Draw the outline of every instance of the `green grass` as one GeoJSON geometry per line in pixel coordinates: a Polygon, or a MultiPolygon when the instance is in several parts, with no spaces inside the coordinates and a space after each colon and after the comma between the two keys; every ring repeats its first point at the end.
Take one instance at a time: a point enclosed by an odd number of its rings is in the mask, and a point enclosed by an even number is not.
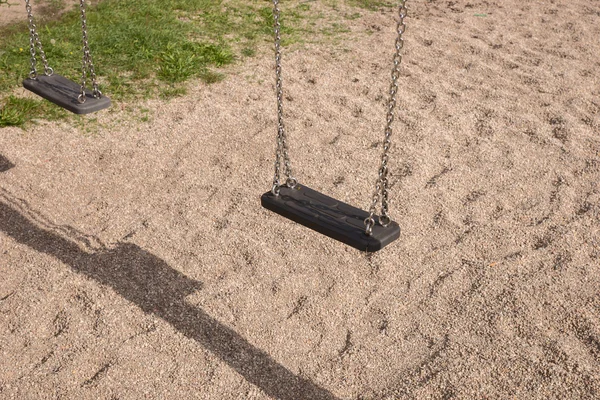
{"type": "Polygon", "coordinates": [[[170,85],[161,88],[159,93],[159,97],[164,100],[168,100],[174,98],[187,94],[187,88],[181,85],[170,85]]]}
{"type": "MultiPolygon", "coordinates": [[[[101,0],[88,7],[88,35],[95,66],[103,93],[107,94],[115,103],[153,97],[169,99],[186,93],[185,82],[195,78],[211,84],[225,78],[221,68],[244,58],[255,56],[263,44],[272,41],[272,7],[269,1],[260,0],[101,0]]],[[[43,117],[47,119],[64,118],[66,114],[54,109],[48,102],[19,99],[9,95],[29,74],[29,41],[26,21],[0,30],[0,94],[0,108],[0,126],[19,125],[43,117]]],[[[50,65],[58,73],[78,82],[80,78],[81,58],[81,28],[78,8],[73,8],[54,21],[37,21],[38,29],[50,65]]],[[[325,37],[340,35],[348,31],[342,23],[335,18],[320,24],[326,17],[314,11],[311,2],[294,0],[282,5],[282,43],[285,47],[295,43],[304,43],[320,33],[325,37]]],[[[353,6],[371,9],[379,7],[386,2],[375,0],[347,0],[353,6]]],[[[52,8],[61,7],[63,0],[48,0],[46,5],[52,8]]],[[[0,11],[7,6],[0,0],[0,11]]]]}
{"type": "Polygon", "coordinates": [[[383,8],[387,8],[394,7],[395,2],[391,1],[379,0],[348,0],[348,3],[353,6],[373,11],[383,8]]]}
{"type": "Polygon", "coordinates": [[[61,108],[49,102],[42,100],[23,98],[19,98],[11,95],[4,99],[2,108],[0,108],[0,127],[13,126],[23,127],[27,123],[37,119],[56,120],[63,118],[67,116],[67,112],[61,108]]]}
{"type": "MultiPolygon", "coordinates": [[[[134,87],[131,83],[154,78],[168,83],[181,82],[198,75],[208,67],[219,67],[232,62],[234,58],[230,46],[224,38],[216,35],[209,41],[201,40],[198,25],[183,20],[182,15],[191,14],[193,10],[208,10],[200,14],[201,18],[214,19],[219,16],[218,2],[203,0],[143,0],[131,1],[105,0],[88,11],[89,35],[97,73],[107,78],[105,91],[113,94],[112,83],[117,85],[116,98],[146,93],[146,89],[134,87]]],[[[79,75],[81,52],[81,37],[79,15],[76,9],[63,15],[61,20],[39,25],[40,33],[50,65],[57,71],[77,80],[79,75]]],[[[25,77],[29,70],[28,47],[28,36],[26,31],[9,35],[0,48],[0,68],[7,73],[0,76],[0,90],[7,90],[25,77]]]]}

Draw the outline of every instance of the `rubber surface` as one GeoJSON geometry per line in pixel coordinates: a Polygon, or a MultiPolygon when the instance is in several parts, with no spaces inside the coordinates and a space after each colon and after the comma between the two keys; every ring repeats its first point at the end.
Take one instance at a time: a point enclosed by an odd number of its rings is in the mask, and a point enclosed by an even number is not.
{"type": "Polygon", "coordinates": [[[86,90],[86,100],[83,104],[78,101],[78,97],[80,94],[81,86],[77,83],[57,74],[54,74],[50,76],[40,75],[35,79],[28,78],[23,81],[23,86],[28,90],[54,103],[63,108],[76,114],[86,114],[95,112],[109,107],[111,103],[109,97],[94,98],[91,92],[86,90]]]}
{"type": "Polygon", "coordinates": [[[364,221],[369,215],[367,212],[342,202],[299,184],[295,188],[281,187],[279,196],[273,195],[270,191],[262,195],[261,200],[262,206],[289,219],[362,251],[376,252],[400,237],[400,228],[398,224],[392,221],[388,227],[384,227],[378,224],[374,225],[372,236],[366,236],[364,221]]]}

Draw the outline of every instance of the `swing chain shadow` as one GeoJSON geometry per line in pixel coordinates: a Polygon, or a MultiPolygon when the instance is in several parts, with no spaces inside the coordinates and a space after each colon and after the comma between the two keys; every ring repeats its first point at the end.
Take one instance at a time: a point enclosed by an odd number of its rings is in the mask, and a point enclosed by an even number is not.
{"type": "Polygon", "coordinates": [[[202,310],[186,302],[185,298],[202,287],[202,283],[189,278],[170,266],[162,259],[132,243],[118,243],[113,249],[103,246],[92,248],[78,243],[77,238],[89,237],[83,234],[69,235],[65,232],[78,232],[74,229],[56,229],[41,221],[48,221],[31,210],[25,211],[26,203],[15,201],[3,189],[0,193],[0,231],[14,240],[38,252],[52,256],[68,266],[74,271],[110,288],[148,314],[153,314],[169,324],[184,335],[200,344],[270,397],[283,400],[338,400],[332,393],[309,380],[295,374],[277,362],[268,354],[252,345],[249,341],[202,310]]]}
{"type": "Polygon", "coordinates": [[[7,158],[0,154],[0,173],[5,172],[14,167],[16,166],[7,159],[7,158]]]}

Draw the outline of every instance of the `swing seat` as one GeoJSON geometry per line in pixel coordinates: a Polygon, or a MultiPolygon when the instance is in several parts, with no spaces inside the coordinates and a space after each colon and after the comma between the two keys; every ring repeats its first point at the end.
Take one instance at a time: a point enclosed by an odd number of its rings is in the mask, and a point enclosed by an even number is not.
{"type": "Polygon", "coordinates": [[[63,108],[76,114],[89,114],[109,107],[111,103],[110,99],[106,95],[96,99],[90,91],[85,90],[86,100],[84,103],[80,103],[78,99],[81,89],[80,85],[58,74],[54,74],[50,76],[40,75],[34,79],[28,78],[23,81],[23,86],[28,90],[50,101],[63,108]]]}
{"type": "Polygon", "coordinates": [[[400,226],[393,221],[386,227],[376,224],[373,228],[371,237],[365,234],[364,220],[369,217],[369,213],[325,195],[302,185],[298,184],[295,188],[281,187],[279,196],[276,196],[270,191],[262,195],[261,200],[262,206],[289,219],[362,251],[376,252],[400,237],[400,226]]]}

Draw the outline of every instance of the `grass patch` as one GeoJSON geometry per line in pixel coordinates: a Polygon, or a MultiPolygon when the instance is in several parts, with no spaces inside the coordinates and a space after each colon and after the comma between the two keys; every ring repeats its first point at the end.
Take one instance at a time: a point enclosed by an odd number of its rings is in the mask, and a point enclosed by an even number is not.
{"type": "MultiPolygon", "coordinates": [[[[254,57],[265,42],[272,43],[272,5],[262,0],[101,0],[88,7],[88,37],[101,89],[115,102],[157,97],[168,99],[186,94],[185,81],[196,78],[208,83],[218,82],[225,77],[220,68],[246,57],[254,57]]],[[[43,12],[36,16],[39,33],[50,65],[58,73],[79,83],[81,63],[81,25],[78,7],[74,7],[53,21],[42,21],[43,12]]],[[[321,12],[325,6],[298,0],[294,0],[282,5],[282,42],[283,46],[310,41],[319,36],[329,38],[349,32],[334,14],[321,12]]],[[[26,20],[18,24],[0,29],[0,93],[11,93],[29,73],[29,40],[26,20]]],[[[0,95],[0,104],[4,104],[0,120],[0,126],[17,125],[42,117],[46,119],[63,118],[67,113],[58,112],[47,102],[20,99],[10,96],[3,100],[0,95]],[[34,117],[24,118],[25,110],[34,117]]],[[[347,0],[356,7],[372,9],[388,3],[380,0],[347,0]]],[[[48,0],[51,8],[64,7],[64,0],[48,0]]],[[[0,10],[8,5],[0,0],[0,10]]]]}
{"type": "Polygon", "coordinates": [[[253,48],[248,47],[244,47],[241,51],[241,54],[246,57],[254,57],[256,54],[256,50],[253,48]]]}
{"type": "Polygon", "coordinates": [[[174,98],[184,95],[188,92],[187,91],[186,87],[180,85],[178,86],[166,86],[161,88],[160,90],[159,97],[164,100],[168,100],[174,98]]]}
{"type": "Polygon", "coordinates": [[[387,8],[394,7],[395,3],[390,1],[380,0],[347,0],[350,5],[352,6],[374,11],[378,10],[382,8],[387,8]]]}
{"type": "Polygon", "coordinates": [[[49,102],[41,100],[25,98],[20,98],[11,95],[4,99],[3,103],[0,107],[0,127],[13,126],[23,127],[27,123],[33,120],[43,118],[47,120],[55,120],[63,118],[67,115],[67,112],[61,108],[49,102]]]}

